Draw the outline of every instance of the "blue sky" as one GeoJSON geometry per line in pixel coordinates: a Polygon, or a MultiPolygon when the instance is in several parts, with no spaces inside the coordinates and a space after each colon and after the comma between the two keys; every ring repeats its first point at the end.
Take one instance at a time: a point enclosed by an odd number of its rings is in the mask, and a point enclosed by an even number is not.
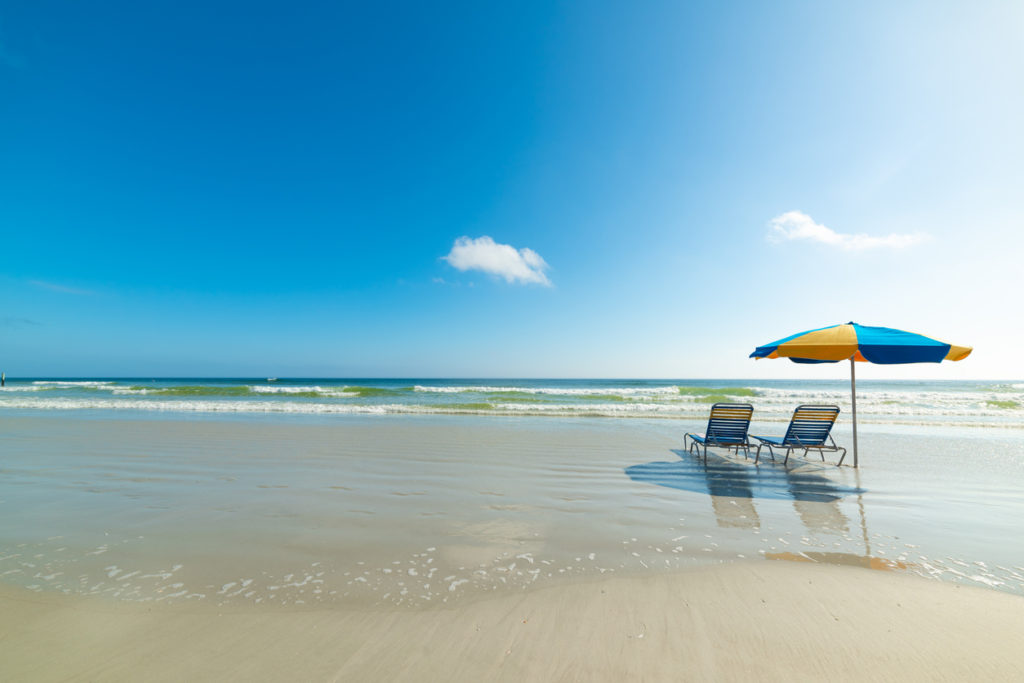
{"type": "Polygon", "coordinates": [[[796,331],[847,321],[900,327],[977,348],[963,363],[862,369],[862,377],[1023,378],[1020,262],[1024,253],[1024,5],[1014,2],[834,3],[372,3],[148,2],[53,3],[44,0],[0,5],[0,366],[11,376],[842,377],[848,369],[746,359],[752,348],[796,331]]]}

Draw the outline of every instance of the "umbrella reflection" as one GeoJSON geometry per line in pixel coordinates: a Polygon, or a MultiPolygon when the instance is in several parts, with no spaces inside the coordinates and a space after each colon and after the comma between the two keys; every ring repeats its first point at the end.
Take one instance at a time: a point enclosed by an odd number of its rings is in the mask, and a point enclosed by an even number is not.
{"type": "Polygon", "coordinates": [[[780,560],[800,562],[823,563],[866,568],[885,571],[902,570],[915,566],[905,562],[867,555],[859,555],[851,553],[831,552],[819,552],[805,551],[797,553],[788,552],[774,553],[766,553],[765,558],[772,560],[780,560]]]}

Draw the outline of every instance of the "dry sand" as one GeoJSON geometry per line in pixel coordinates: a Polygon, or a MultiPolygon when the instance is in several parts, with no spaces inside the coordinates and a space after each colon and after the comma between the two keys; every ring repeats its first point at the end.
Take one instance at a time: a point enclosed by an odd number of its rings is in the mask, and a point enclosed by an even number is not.
{"type": "Polygon", "coordinates": [[[229,611],[198,604],[176,606],[118,603],[7,588],[0,590],[0,679],[21,681],[218,680],[474,681],[849,680],[1023,680],[1024,672],[1024,598],[991,590],[953,585],[897,573],[836,566],[761,561],[666,575],[581,582],[428,610],[380,610],[253,608],[229,611]]]}

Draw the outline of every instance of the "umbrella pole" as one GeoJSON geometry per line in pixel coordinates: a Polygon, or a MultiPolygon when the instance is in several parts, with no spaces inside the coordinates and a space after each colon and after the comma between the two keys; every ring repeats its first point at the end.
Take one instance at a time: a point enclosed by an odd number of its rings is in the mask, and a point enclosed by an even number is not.
{"type": "Polygon", "coordinates": [[[855,362],[852,356],[850,359],[851,369],[851,386],[852,408],[853,436],[854,466],[856,469],[858,466],[857,424],[856,413],[856,395],[855,372],[855,362]]]}

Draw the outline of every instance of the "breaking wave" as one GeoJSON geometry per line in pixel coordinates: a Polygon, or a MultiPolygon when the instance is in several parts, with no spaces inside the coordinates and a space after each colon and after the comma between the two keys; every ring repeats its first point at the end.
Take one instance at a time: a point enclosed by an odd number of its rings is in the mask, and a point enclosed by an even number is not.
{"type": "MultiPolygon", "coordinates": [[[[438,414],[628,418],[662,418],[702,420],[707,418],[708,404],[676,402],[553,403],[481,402],[424,404],[420,403],[394,403],[304,402],[288,400],[263,401],[253,400],[209,400],[126,398],[56,398],[18,397],[4,400],[0,406],[9,409],[81,411],[85,410],[205,413],[339,415],[438,414]]],[[[863,409],[858,404],[858,418],[861,423],[1024,428],[1024,411],[1016,408],[1017,414],[1007,420],[1008,408],[995,408],[950,412],[924,411],[910,409],[885,411],[863,409]]],[[[778,410],[759,404],[755,411],[755,422],[787,422],[794,406],[789,402],[778,410]]]]}
{"type": "Polygon", "coordinates": [[[358,393],[350,392],[343,388],[336,389],[317,386],[254,386],[244,385],[240,386],[224,385],[183,385],[179,386],[159,387],[132,386],[112,388],[112,393],[119,395],[137,395],[197,397],[207,396],[214,397],[250,397],[283,395],[293,398],[341,398],[357,396],[358,393]]]}
{"type": "MultiPolygon", "coordinates": [[[[380,414],[467,414],[524,416],[707,419],[710,403],[741,402],[754,405],[754,422],[786,422],[799,404],[838,404],[841,424],[847,421],[851,411],[849,387],[845,382],[747,381],[508,380],[467,382],[447,380],[287,380],[270,383],[257,379],[131,379],[9,381],[0,392],[0,409],[39,410],[87,410],[210,413],[380,414]]],[[[917,424],[945,424],[1024,428],[1024,383],[1006,380],[991,382],[877,382],[867,384],[857,396],[857,416],[865,423],[917,424]]]]}

